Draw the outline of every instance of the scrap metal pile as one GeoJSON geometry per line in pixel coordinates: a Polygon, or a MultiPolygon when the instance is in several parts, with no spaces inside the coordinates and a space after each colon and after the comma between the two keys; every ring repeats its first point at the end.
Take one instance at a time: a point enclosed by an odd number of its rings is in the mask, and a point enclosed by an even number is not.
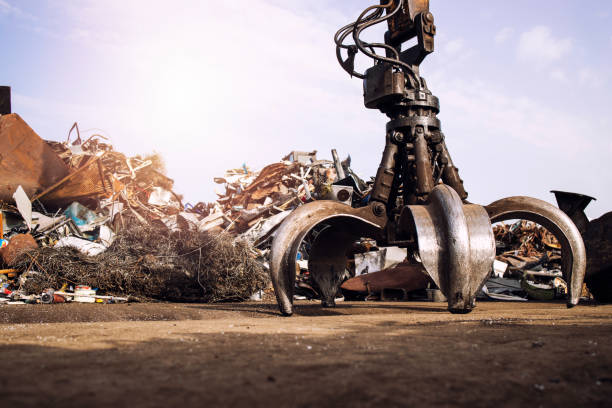
{"type": "MultiPolygon", "coordinates": [[[[103,136],[95,135],[83,141],[76,123],[71,130],[77,135],[74,141],[59,142],[42,140],[17,114],[0,114],[0,239],[0,303],[110,302],[154,299],[210,302],[256,298],[271,292],[268,275],[271,268],[273,242],[285,218],[318,200],[321,207],[365,209],[370,205],[374,183],[361,180],[350,167],[350,157],[341,162],[333,149],[332,160],[318,160],[315,152],[294,152],[256,172],[244,165],[214,179],[222,188],[215,203],[182,204],[182,197],[172,191],[173,181],[164,174],[163,160],[158,154],[130,157],[113,149],[103,136]]],[[[354,299],[426,299],[446,302],[444,295],[423,266],[414,263],[406,249],[362,236],[350,242],[345,251],[330,252],[330,256],[338,256],[340,268],[330,279],[316,279],[312,273],[317,265],[312,255],[315,243],[331,231],[333,222],[317,225],[297,244],[291,264],[297,278],[292,284],[296,297],[332,301],[346,297],[354,299]]],[[[497,251],[491,278],[487,279],[478,298],[521,301],[529,299],[549,300],[564,297],[568,291],[561,244],[551,232],[532,222],[520,221],[510,224],[496,224],[493,229],[497,251]]],[[[590,223],[583,212],[591,197],[555,191],[560,207],[576,222],[585,238],[592,272],[585,280],[597,300],[610,301],[609,214],[590,223]]]]}
{"type": "Polygon", "coordinates": [[[218,199],[213,205],[208,204],[209,210],[208,216],[200,222],[203,230],[227,231],[242,235],[258,243],[264,238],[268,237],[273,228],[292,210],[306,202],[323,199],[337,200],[354,205],[367,201],[370,187],[350,169],[350,157],[343,161],[317,160],[316,152],[301,152],[293,151],[279,162],[265,166],[261,171],[253,171],[247,167],[227,170],[223,177],[217,177],[213,180],[224,187],[224,192],[217,191],[218,199]]]}
{"type": "MultiPolygon", "coordinates": [[[[205,207],[202,203],[195,207],[208,208],[208,214],[199,224],[203,230],[214,232],[228,232],[251,243],[262,265],[269,270],[270,250],[276,230],[283,220],[297,208],[306,203],[318,200],[330,200],[357,207],[363,206],[368,202],[372,184],[361,180],[350,167],[350,156],[343,161],[339,160],[336,150],[332,150],[333,160],[319,160],[316,155],[318,151],[306,152],[294,151],[283,157],[280,162],[268,165],[259,171],[253,171],[244,165],[240,168],[227,170],[224,176],[214,178],[215,182],[223,186],[223,191],[217,191],[218,198],[216,202],[205,207]]],[[[296,265],[297,277],[296,286],[308,298],[320,298],[320,289],[311,278],[308,269],[308,238],[307,236],[296,265]]]]}
{"type": "MultiPolygon", "coordinates": [[[[229,170],[213,180],[222,187],[215,203],[182,204],[181,196],[172,191],[173,180],[164,175],[163,161],[159,155],[129,157],[117,151],[98,134],[82,141],[75,123],[76,141],[42,141],[17,115],[5,115],[0,118],[0,131],[7,135],[7,121],[21,131],[21,139],[6,137],[3,149],[14,153],[12,166],[21,165],[25,188],[19,184],[9,199],[2,202],[2,261],[0,302],[125,301],[129,298],[204,301],[244,300],[267,289],[271,245],[277,228],[288,215],[303,204],[318,200],[331,200],[359,208],[368,204],[373,184],[362,181],[350,167],[350,157],[341,162],[332,150],[333,160],[318,160],[315,152],[293,152],[258,171],[245,166],[229,170]],[[36,178],[37,165],[26,166],[15,161],[16,147],[6,146],[6,140],[18,146],[25,139],[46,157],[37,164],[48,167],[50,156],[67,170],[45,185],[31,186],[26,181],[36,178]]],[[[512,224],[497,224],[494,229],[497,251],[494,274],[487,281],[479,298],[502,300],[553,299],[564,297],[568,288],[561,271],[561,246],[552,233],[531,222],[519,221],[512,224]]],[[[366,299],[424,299],[444,301],[444,297],[424,270],[408,262],[406,251],[396,247],[381,247],[375,240],[364,238],[352,244],[341,285],[330,285],[337,298],[366,299]]],[[[320,299],[326,289],[313,279],[309,271],[310,246],[318,231],[306,236],[297,253],[295,292],[298,298],[320,299]]]]}
{"type": "Polygon", "coordinates": [[[75,123],[76,140],[63,142],[44,141],[16,114],[0,115],[0,148],[3,159],[0,163],[1,238],[0,303],[22,302],[95,301],[104,302],[126,300],[128,295],[135,299],[160,299],[214,301],[233,299],[246,299],[267,285],[267,275],[250,244],[227,234],[211,234],[198,223],[205,217],[201,206],[185,209],[180,196],[172,191],[173,181],[163,174],[163,163],[158,155],[128,157],[116,151],[98,135],[82,141],[75,123]]]}
{"type": "Polygon", "coordinates": [[[367,201],[370,187],[350,170],[350,157],[341,163],[334,151],[334,161],[317,159],[316,152],[292,152],[281,160],[255,172],[247,167],[227,170],[224,176],[214,180],[225,188],[215,203],[183,204],[181,196],[172,191],[173,181],[164,174],[163,161],[158,154],[130,157],[113,149],[103,136],[97,134],[82,141],[77,123],[72,127],[66,142],[44,141],[16,114],[0,115],[1,150],[6,160],[0,163],[2,216],[1,285],[0,302],[52,302],[76,300],[105,302],[131,299],[162,299],[203,301],[240,300],[262,292],[268,283],[268,255],[274,230],[291,211],[306,202],[318,199],[333,199],[357,206],[367,201]]]}
{"type": "Polygon", "coordinates": [[[496,242],[497,254],[492,277],[487,280],[483,289],[482,297],[500,300],[510,300],[521,301],[529,299],[542,300],[562,299],[567,293],[567,284],[563,277],[562,268],[561,245],[552,233],[541,226],[525,220],[519,220],[511,224],[500,223],[493,227],[496,242]]]}

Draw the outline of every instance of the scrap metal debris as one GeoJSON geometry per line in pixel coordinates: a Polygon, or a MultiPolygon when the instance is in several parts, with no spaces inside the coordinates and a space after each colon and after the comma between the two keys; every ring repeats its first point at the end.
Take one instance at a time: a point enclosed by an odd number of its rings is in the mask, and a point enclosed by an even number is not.
{"type": "Polygon", "coordinates": [[[159,155],[129,157],[113,149],[102,135],[94,135],[82,141],[77,123],[73,125],[66,142],[44,141],[15,114],[0,115],[0,149],[4,164],[17,163],[16,158],[29,165],[26,171],[12,170],[11,178],[3,179],[1,206],[1,244],[0,303],[21,303],[79,301],[109,302],[125,299],[154,299],[213,302],[228,300],[243,300],[266,287],[268,277],[262,264],[255,259],[258,254],[249,242],[235,234],[217,234],[207,231],[207,218],[213,205],[183,206],[181,197],[172,191],[173,180],[164,175],[163,162],[159,155]],[[55,177],[40,176],[49,162],[55,165],[48,169],[55,177]],[[85,287],[94,292],[77,295],[85,287]],[[62,170],[56,174],[52,172],[54,168],[62,170]]]}
{"type": "Polygon", "coordinates": [[[144,299],[151,299],[212,302],[247,299],[254,293],[267,285],[267,275],[261,264],[256,261],[249,245],[243,241],[236,241],[227,234],[213,235],[206,232],[184,231],[168,233],[163,226],[142,226],[136,223],[133,227],[122,231],[105,251],[91,257],[76,249],[67,247],[45,247],[22,254],[13,267],[18,270],[37,271],[18,285],[19,289],[28,294],[42,293],[46,288],[59,288],[66,283],[73,286],[84,283],[93,288],[98,288],[106,294],[144,299]]]}
{"type": "Polygon", "coordinates": [[[157,154],[129,157],[115,150],[103,135],[94,135],[83,140],[78,125],[74,123],[65,142],[44,141],[15,114],[0,116],[3,124],[12,123],[17,125],[0,127],[3,140],[13,140],[16,132],[20,138],[1,153],[3,157],[24,156],[18,146],[37,146],[39,153],[28,162],[35,171],[25,172],[22,180],[18,171],[3,188],[2,209],[1,254],[4,271],[12,271],[0,275],[2,285],[1,302],[59,302],[80,300],[115,301],[122,299],[162,299],[204,301],[242,300],[261,292],[268,283],[266,270],[271,239],[277,226],[292,210],[306,202],[319,199],[335,199],[357,206],[368,199],[369,185],[357,177],[350,167],[350,157],[341,162],[334,153],[334,161],[317,159],[316,152],[294,152],[256,172],[244,165],[214,180],[224,187],[215,203],[183,204],[182,197],[172,190],[173,181],[164,174],[163,159],[157,154]],[[39,177],[41,157],[60,170],[52,178],[39,177]],[[95,292],[80,296],[72,292],[84,287],[95,292]],[[38,182],[27,184],[30,176],[38,182]],[[32,143],[22,143],[26,135],[32,143]]]}
{"type": "MultiPolygon", "coordinates": [[[[212,302],[261,298],[262,291],[271,292],[268,279],[270,248],[278,226],[291,212],[306,203],[317,200],[334,200],[358,208],[368,204],[373,182],[364,182],[350,167],[350,156],[341,162],[336,151],[332,150],[332,160],[317,159],[317,151],[307,152],[294,151],[259,170],[253,170],[244,164],[213,180],[221,187],[215,203],[183,204],[182,197],[173,191],[173,180],[165,175],[163,161],[158,154],[129,157],[113,149],[104,136],[94,135],[82,141],[77,123],[73,125],[65,142],[43,141],[17,114],[0,115],[0,174],[9,174],[0,184],[0,303],[56,303],[73,301],[109,303],[131,299],[153,299],[212,302]]],[[[519,221],[511,224],[499,224],[494,227],[497,254],[492,275],[483,288],[481,297],[499,300],[556,299],[567,294],[567,285],[561,272],[561,246],[553,234],[533,222],[519,221]]],[[[396,247],[378,247],[376,241],[363,237],[352,245],[345,270],[337,273],[342,285],[336,296],[357,299],[388,299],[426,298],[438,289],[422,269],[407,263],[406,250],[396,247]]],[[[305,237],[296,255],[296,297],[322,298],[324,293],[338,289],[335,283],[328,288],[324,282],[314,280],[308,265],[312,242],[325,226],[321,226],[305,237]]],[[[606,248],[605,215],[586,231],[585,242],[595,248],[606,248]]],[[[603,249],[600,263],[590,257],[590,264],[598,280],[608,282],[608,260],[603,249]]],[[[607,286],[599,294],[601,299],[610,294],[607,286]]]]}
{"type": "Polygon", "coordinates": [[[499,223],[493,227],[496,243],[497,253],[492,276],[487,280],[479,297],[496,300],[513,301],[524,301],[528,299],[543,300],[563,299],[567,292],[567,284],[563,278],[561,256],[561,245],[552,233],[538,224],[524,220],[519,220],[511,224],[499,223]]]}
{"type": "MultiPolygon", "coordinates": [[[[215,182],[223,186],[223,191],[217,191],[218,199],[212,206],[208,206],[207,217],[201,223],[203,228],[219,231],[223,230],[241,234],[245,233],[256,241],[266,237],[274,226],[264,225],[265,221],[276,215],[293,209],[309,201],[321,199],[334,199],[358,206],[360,202],[367,200],[370,188],[364,181],[358,178],[350,168],[350,157],[343,162],[326,160],[317,160],[316,152],[301,152],[293,151],[279,162],[268,165],[259,171],[254,171],[245,165],[240,168],[227,170],[224,176],[214,178],[215,182]],[[341,169],[347,176],[340,178],[337,169],[341,169]]],[[[281,217],[277,217],[275,225],[282,221],[281,217]]],[[[194,208],[205,206],[201,203],[194,208]]]]}

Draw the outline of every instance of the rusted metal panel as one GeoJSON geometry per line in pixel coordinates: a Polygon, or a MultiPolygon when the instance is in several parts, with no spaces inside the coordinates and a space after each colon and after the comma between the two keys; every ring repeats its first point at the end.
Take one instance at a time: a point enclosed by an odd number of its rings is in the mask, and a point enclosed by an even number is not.
{"type": "Polygon", "coordinates": [[[426,288],[428,283],[431,281],[422,265],[403,262],[394,267],[383,269],[383,270],[357,276],[347,280],[341,286],[342,289],[358,292],[369,292],[376,293],[380,292],[384,289],[402,289],[409,291],[426,288]]]}
{"type": "Polygon", "coordinates": [[[101,162],[102,155],[93,157],[84,165],[45,190],[33,198],[41,200],[41,202],[59,206],[65,205],[83,198],[103,196],[112,194],[115,189],[113,184],[116,184],[110,175],[105,170],[101,162]]]}
{"type": "Polygon", "coordinates": [[[585,280],[590,291],[598,302],[608,303],[612,303],[612,212],[608,212],[597,219],[591,221],[588,225],[584,236],[584,240],[587,250],[587,276],[585,280]]]}
{"type": "Polygon", "coordinates": [[[68,168],[49,146],[37,135],[19,115],[14,114],[0,116],[0,200],[9,202],[13,202],[12,195],[20,184],[24,191],[31,197],[69,174],[68,168]]]}

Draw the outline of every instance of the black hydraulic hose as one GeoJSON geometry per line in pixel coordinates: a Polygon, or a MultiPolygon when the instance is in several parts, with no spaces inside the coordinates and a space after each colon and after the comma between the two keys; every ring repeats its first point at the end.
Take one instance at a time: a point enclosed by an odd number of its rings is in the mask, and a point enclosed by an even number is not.
{"type": "Polygon", "coordinates": [[[403,67],[406,71],[413,79],[417,88],[420,88],[420,81],[413,71],[411,66],[399,60],[380,56],[367,50],[359,37],[362,31],[369,27],[389,19],[399,12],[403,4],[403,0],[399,0],[396,8],[385,16],[368,22],[362,22],[362,19],[369,9],[376,8],[387,8],[391,6],[391,1],[385,5],[379,5],[371,6],[362,12],[355,24],[355,28],[352,33],[355,44],[358,48],[358,49],[371,58],[380,61],[403,67]]]}

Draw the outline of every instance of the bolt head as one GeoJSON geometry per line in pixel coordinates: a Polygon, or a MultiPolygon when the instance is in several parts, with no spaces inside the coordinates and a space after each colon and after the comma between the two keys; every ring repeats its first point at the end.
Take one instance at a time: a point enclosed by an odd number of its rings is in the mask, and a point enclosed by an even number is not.
{"type": "Polygon", "coordinates": [[[377,202],[372,206],[372,210],[375,216],[380,216],[384,215],[385,211],[385,207],[383,203],[377,202]]]}
{"type": "Polygon", "coordinates": [[[339,201],[343,202],[347,201],[350,197],[350,193],[349,191],[345,189],[341,189],[341,190],[337,192],[337,197],[339,201]]]}

